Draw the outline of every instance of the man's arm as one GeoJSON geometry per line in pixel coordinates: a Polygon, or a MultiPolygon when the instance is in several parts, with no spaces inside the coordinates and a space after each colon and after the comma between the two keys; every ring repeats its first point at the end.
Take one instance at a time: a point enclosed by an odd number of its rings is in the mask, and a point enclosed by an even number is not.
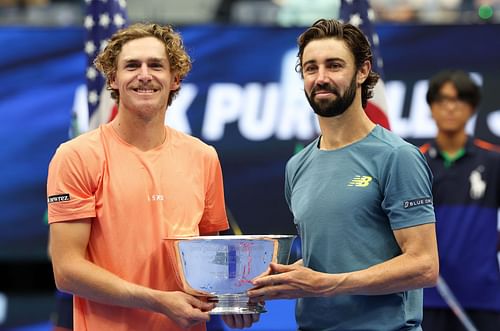
{"type": "Polygon", "coordinates": [[[188,327],[210,319],[207,311],[213,308],[212,304],[205,303],[193,297],[182,292],[166,292],[151,289],[128,282],[108,271],[98,266],[86,259],[86,251],[91,229],[91,219],[83,219],[78,221],[51,223],[50,228],[50,250],[57,289],[94,301],[112,305],[143,309],[165,314],[180,326],[188,327]]]}
{"type": "Polygon", "coordinates": [[[401,250],[402,254],[392,259],[359,272],[347,273],[344,282],[339,284],[338,290],[342,293],[371,294],[375,295],[393,293],[413,289],[433,286],[436,284],[439,272],[439,262],[438,257],[434,223],[421,225],[393,231],[401,250]]]}
{"type": "Polygon", "coordinates": [[[263,296],[270,299],[306,297],[311,296],[330,296],[344,294],[371,295],[381,295],[419,288],[432,286],[437,282],[439,267],[434,223],[421,225],[393,231],[401,250],[402,254],[382,263],[375,265],[363,270],[338,274],[331,274],[318,272],[297,264],[286,266],[272,263],[271,268],[276,274],[255,279],[254,284],[257,288],[248,292],[251,297],[263,296]]]}

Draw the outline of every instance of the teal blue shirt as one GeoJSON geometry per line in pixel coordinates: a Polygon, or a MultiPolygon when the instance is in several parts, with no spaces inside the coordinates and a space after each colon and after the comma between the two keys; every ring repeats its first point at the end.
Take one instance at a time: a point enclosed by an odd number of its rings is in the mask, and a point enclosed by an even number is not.
{"type": "MultiPolygon", "coordinates": [[[[318,148],[318,138],[289,160],[286,168],[285,195],[302,241],[302,252],[304,265],[317,271],[328,273],[340,273],[360,270],[381,263],[401,254],[401,250],[394,237],[393,230],[434,222],[435,217],[432,202],[432,173],[419,149],[377,125],[365,138],[340,149],[325,151],[318,148]]],[[[407,330],[421,330],[422,310],[422,289],[384,295],[343,295],[324,298],[305,298],[297,300],[296,317],[300,330],[368,330],[372,331],[407,330]]]]}

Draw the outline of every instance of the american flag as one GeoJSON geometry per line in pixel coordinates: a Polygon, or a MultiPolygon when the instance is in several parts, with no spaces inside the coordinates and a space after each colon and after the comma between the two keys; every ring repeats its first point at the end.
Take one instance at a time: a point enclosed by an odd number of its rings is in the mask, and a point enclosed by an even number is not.
{"type": "Polygon", "coordinates": [[[373,66],[372,70],[376,72],[380,75],[380,79],[374,88],[373,98],[369,99],[365,110],[369,118],[374,122],[386,128],[390,128],[388,116],[388,112],[383,77],[383,63],[379,48],[379,39],[373,25],[374,16],[374,12],[371,8],[367,0],[341,0],[340,15],[339,19],[344,22],[353,24],[362,30],[367,38],[371,46],[373,55],[373,66]]]}
{"type": "Polygon", "coordinates": [[[118,30],[128,25],[128,18],[125,0],[85,0],[86,6],[86,15],[84,21],[84,26],[86,30],[86,37],[84,49],[87,56],[87,66],[86,73],[87,93],[88,109],[89,129],[97,128],[100,124],[109,122],[113,118],[116,113],[117,109],[115,102],[111,97],[110,92],[106,90],[105,79],[94,66],[93,62],[98,53],[105,48],[108,39],[118,30]]]}

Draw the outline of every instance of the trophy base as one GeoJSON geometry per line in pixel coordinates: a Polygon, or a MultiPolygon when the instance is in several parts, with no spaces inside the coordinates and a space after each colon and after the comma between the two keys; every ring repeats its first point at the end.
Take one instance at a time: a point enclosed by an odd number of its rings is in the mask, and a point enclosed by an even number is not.
{"type": "Polygon", "coordinates": [[[263,313],[267,312],[263,304],[249,302],[248,296],[241,294],[223,294],[209,299],[208,301],[216,303],[216,306],[208,314],[215,315],[238,314],[252,314],[263,313]]]}

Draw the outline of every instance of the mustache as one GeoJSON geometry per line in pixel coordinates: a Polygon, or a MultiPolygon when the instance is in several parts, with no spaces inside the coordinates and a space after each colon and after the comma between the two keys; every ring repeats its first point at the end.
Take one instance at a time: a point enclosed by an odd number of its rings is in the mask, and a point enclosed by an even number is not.
{"type": "Polygon", "coordinates": [[[313,96],[319,91],[324,91],[332,93],[338,96],[340,95],[340,94],[337,88],[327,83],[323,84],[318,84],[313,87],[311,91],[311,95],[313,96]]]}

